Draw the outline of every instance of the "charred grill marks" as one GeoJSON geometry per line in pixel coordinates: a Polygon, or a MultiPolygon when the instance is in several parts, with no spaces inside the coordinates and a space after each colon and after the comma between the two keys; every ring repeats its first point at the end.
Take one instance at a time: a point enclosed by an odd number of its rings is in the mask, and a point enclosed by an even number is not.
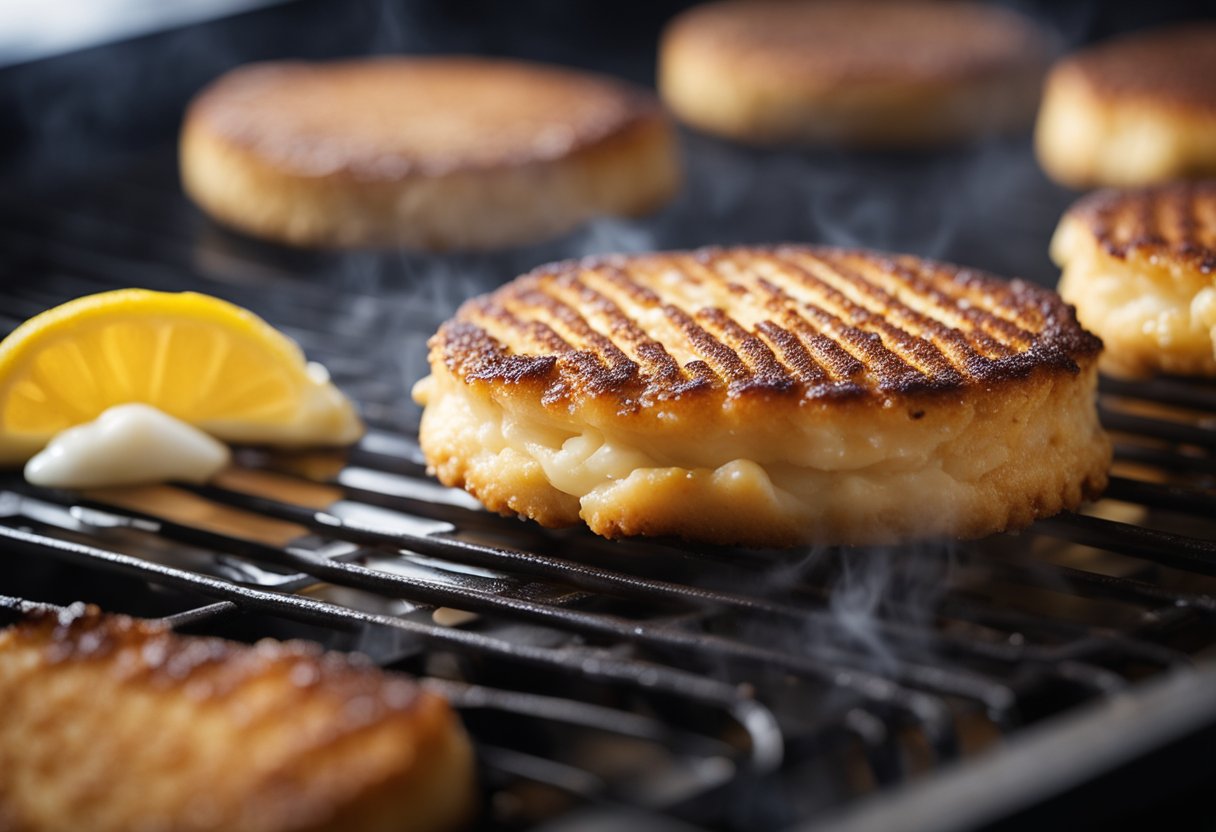
{"type": "MultiPolygon", "coordinates": [[[[450,370],[467,381],[545,384],[545,400],[616,395],[626,408],[699,390],[719,389],[729,396],[757,393],[822,398],[841,395],[882,395],[951,389],[1021,377],[1040,365],[1075,373],[1079,356],[1096,353],[1100,342],[1079,327],[1070,308],[1049,291],[1017,281],[1009,283],[965,269],[913,258],[842,249],[784,246],[593,258],[547,265],[483,298],[471,300],[441,330],[435,342],[450,370]]],[[[1188,222],[1158,218],[1153,226],[1186,230],[1188,222]]]]}
{"type": "Polygon", "coordinates": [[[1182,182],[1130,190],[1103,190],[1084,198],[1072,210],[1086,225],[1104,251],[1114,258],[1125,259],[1134,254],[1166,256],[1178,259],[1203,273],[1216,273],[1216,181],[1182,182]]]}

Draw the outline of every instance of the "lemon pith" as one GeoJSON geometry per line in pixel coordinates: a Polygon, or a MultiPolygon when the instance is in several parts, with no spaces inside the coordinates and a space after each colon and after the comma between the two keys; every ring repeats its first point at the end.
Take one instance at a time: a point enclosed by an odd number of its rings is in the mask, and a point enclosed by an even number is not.
{"type": "Polygon", "coordinates": [[[349,443],[358,437],[362,428],[350,402],[328,382],[309,372],[303,353],[295,343],[250,311],[208,295],[124,289],[82,297],[29,319],[0,343],[0,465],[23,462],[62,430],[91,420],[114,405],[141,401],[227,441],[295,445],[349,443]]]}

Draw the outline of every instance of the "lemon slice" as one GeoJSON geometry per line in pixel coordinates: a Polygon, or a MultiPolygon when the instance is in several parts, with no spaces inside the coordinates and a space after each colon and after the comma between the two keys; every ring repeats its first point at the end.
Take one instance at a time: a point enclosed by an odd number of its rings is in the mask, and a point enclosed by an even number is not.
{"type": "Polygon", "coordinates": [[[278,445],[347,444],[359,438],[363,428],[350,401],[331,384],[323,366],[308,363],[297,345],[253,313],[217,298],[192,292],[170,293],[129,288],[87,296],[53,308],[25,322],[0,343],[0,465],[24,462],[63,430],[93,420],[114,405],[143,402],[226,441],[278,445]]]}

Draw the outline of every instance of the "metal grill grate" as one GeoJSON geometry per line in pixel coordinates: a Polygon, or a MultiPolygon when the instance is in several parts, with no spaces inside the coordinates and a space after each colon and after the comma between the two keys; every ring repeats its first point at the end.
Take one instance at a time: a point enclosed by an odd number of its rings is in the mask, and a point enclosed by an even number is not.
{"type": "Polygon", "coordinates": [[[491,825],[508,828],[569,822],[587,812],[642,812],[727,827],[781,826],[812,818],[907,782],[923,783],[958,760],[997,759],[1025,733],[1147,690],[1155,679],[1202,687],[1210,669],[1216,610],[1216,387],[1182,381],[1103,382],[1102,416],[1117,438],[1117,468],[1107,498],[1087,511],[1039,523],[1028,532],[963,544],[841,551],[753,552],[652,543],[610,544],[578,531],[553,533],[485,514],[470,498],[427,480],[404,390],[424,370],[424,339],[460,299],[532,264],[537,252],[431,261],[403,256],[294,254],[230,237],[206,225],[178,194],[169,160],[161,158],[43,194],[37,210],[6,208],[0,215],[0,312],[7,326],[76,295],[130,285],[207,291],[248,306],[297,339],[363,406],[372,431],[348,456],[241,450],[238,470],[209,487],[171,486],[80,494],[38,490],[13,475],[0,481],[0,590],[3,606],[91,599],[121,611],[165,616],[182,629],[239,636],[303,635],[424,676],[460,707],[480,747],[491,825]]]}

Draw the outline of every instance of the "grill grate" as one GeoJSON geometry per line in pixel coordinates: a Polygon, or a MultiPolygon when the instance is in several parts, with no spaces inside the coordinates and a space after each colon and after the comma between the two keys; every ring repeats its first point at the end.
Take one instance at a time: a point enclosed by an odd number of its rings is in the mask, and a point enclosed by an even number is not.
{"type": "Polygon", "coordinates": [[[78,494],[33,488],[13,474],[0,479],[0,608],[91,599],[122,611],[164,617],[179,629],[239,636],[302,635],[422,675],[461,709],[479,746],[492,827],[519,828],[584,816],[579,811],[654,813],[722,827],[784,826],[949,770],[954,760],[998,759],[1021,736],[1167,679],[1202,684],[1211,665],[1216,609],[1216,387],[1177,380],[1102,383],[1102,415],[1117,439],[1117,470],[1106,498],[1082,515],[1062,515],[1023,532],[970,543],[843,551],[747,552],[651,542],[612,544],[578,531],[551,532],[484,514],[470,498],[427,480],[404,390],[425,368],[424,339],[460,300],[561,250],[429,259],[404,255],[325,255],[283,251],[226,235],[208,225],[180,198],[168,156],[44,192],[35,209],[0,208],[0,314],[6,327],[71,296],[129,285],[208,291],[250,307],[298,340],[363,406],[372,432],[348,455],[240,450],[238,470],[206,488],[180,485],[78,494]]]}

